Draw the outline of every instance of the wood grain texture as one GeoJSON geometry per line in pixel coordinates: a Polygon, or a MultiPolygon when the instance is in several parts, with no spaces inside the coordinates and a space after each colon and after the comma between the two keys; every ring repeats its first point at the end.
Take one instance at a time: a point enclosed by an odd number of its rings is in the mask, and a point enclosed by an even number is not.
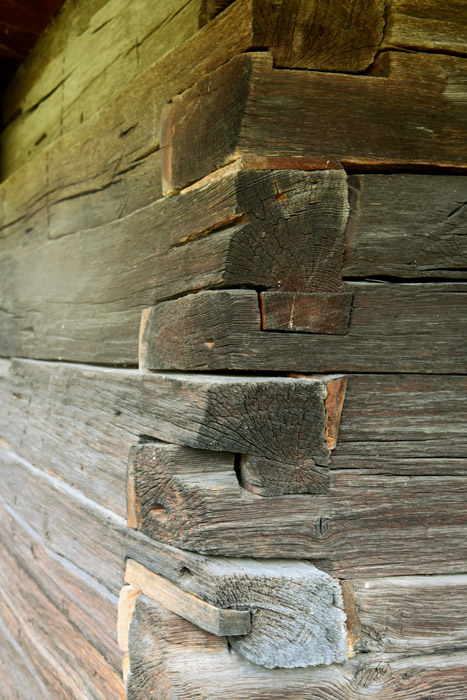
{"type": "Polygon", "coordinates": [[[160,699],[187,700],[213,700],[220,697],[240,699],[289,700],[363,700],[367,698],[382,700],[421,700],[431,697],[464,700],[467,659],[465,651],[457,653],[411,657],[383,654],[367,654],[362,658],[355,658],[343,665],[302,670],[300,674],[279,670],[271,671],[247,662],[234,652],[230,652],[225,641],[203,631],[167,612],[148,599],[140,597],[131,628],[131,673],[128,678],[127,692],[129,700],[146,700],[155,696],[152,689],[156,688],[160,699]]]}
{"type": "Polygon", "coordinates": [[[43,230],[7,238],[0,259],[0,271],[3,281],[0,297],[1,354],[107,363],[137,363],[139,321],[142,310],[162,299],[190,290],[222,286],[259,286],[286,290],[336,292],[340,291],[345,225],[348,211],[346,177],[343,171],[311,172],[239,172],[205,187],[149,205],[113,223],[45,241],[43,230]]]}
{"type": "MultiPolygon", "coordinates": [[[[29,543],[30,553],[24,548],[18,552],[16,542],[9,539],[2,527],[2,555],[0,569],[0,609],[3,622],[29,659],[39,680],[57,700],[82,697],[86,693],[96,698],[124,697],[119,665],[115,668],[109,661],[103,641],[115,627],[115,615],[110,630],[102,629],[102,638],[95,646],[88,636],[90,630],[94,642],[101,632],[103,610],[94,612],[93,606],[100,603],[96,585],[93,596],[88,592],[88,600],[79,597],[79,587],[84,585],[83,575],[72,588],[65,578],[55,582],[56,589],[62,589],[59,596],[47,580],[43,581],[35,564],[35,556],[37,552],[40,567],[41,549],[34,540],[29,543]],[[86,609],[90,596],[92,601],[91,609],[86,609]],[[26,557],[26,567],[22,565],[22,558],[26,557]]],[[[60,568],[57,559],[51,562],[55,569],[60,568]]],[[[115,647],[110,649],[115,657],[115,647]]],[[[104,607],[110,603],[104,600],[104,607]]]]}
{"type": "Polygon", "coordinates": [[[288,472],[293,489],[294,475],[299,490],[323,491],[329,482],[328,468],[330,451],[326,437],[327,415],[325,405],[327,383],[334,378],[269,378],[180,375],[160,375],[129,370],[116,370],[66,364],[15,361],[4,363],[1,381],[5,410],[0,418],[1,437],[22,457],[39,467],[50,471],[81,490],[84,495],[123,515],[125,495],[124,482],[129,446],[144,436],[187,445],[200,449],[247,454],[270,461],[270,482],[280,489],[288,488],[288,479],[274,478],[274,473],[288,472]],[[44,439],[49,447],[44,450],[44,439]]]}
{"type": "Polygon", "coordinates": [[[467,368],[467,357],[464,342],[467,330],[465,315],[466,284],[389,284],[362,282],[344,283],[344,291],[353,296],[349,330],[345,336],[262,331],[257,292],[247,290],[206,291],[159,304],[148,314],[142,338],[144,362],[147,369],[275,371],[306,372],[386,372],[464,374],[467,368]]]}
{"type": "Polygon", "coordinates": [[[360,568],[370,576],[410,573],[462,572],[466,549],[463,540],[466,522],[463,512],[466,488],[464,477],[375,475],[365,470],[339,470],[333,472],[329,492],[321,495],[305,495],[264,498],[248,492],[238,484],[233,456],[224,456],[216,466],[206,453],[177,446],[149,444],[133,448],[131,457],[134,480],[134,498],[138,512],[138,527],[150,537],[186,549],[210,555],[272,557],[326,560],[325,567],[335,575],[351,575],[360,568]],[[234,522],[236,537],[230,536],[234,522]]]}
{"type": "Polygon", "coordinates": [[[385,579],[352,581],[362,629],[362,650],[367,651],[379,651],[412,654],[423,654],[447,652],[457,649],[467,649],[467,627],[464,614],[467,594],[467,579],[466,575],[448,576],[441,575],[424,577],[396,577],[385,579]]]}
{"type": "Polygon", "coordinates": [[[39,40],[31,54],[22,65],[3,96],[3,123],[5,127],[1,137],[3,178],[7,176],[44,149],[65,133],[71,132],[91,117],[138,75],[170,51],[175,50],[198,31],[202,0],[169,0],[161,3],[148,0],[139,0],[137,12],[122,0],[93,0],[80,7],[68,2],[57,18],[39,40]],[[92,59],[83,63],[83,55],[92,59]]]}
{"type": "Polygon", "coordinates": [[[379,277],[464,279],[467,266],[467,238],[465,234],[465,184],[462,176],[388,175],[350,176],[352,213],[345,235],[345,259],[342,267],[347,201],[346,178],[344,171],[305,172],[293,171],[232,173],[177,196],[158,201],[111,224],[44,242],[42,230],[8,238],[0,259],[0,271],[3,279],[0,308],[2,354],[108,363],[136,363],[139,320],[143,309],[171,296],[211,287],[257,287],[261,289],[333,294],[342,292],[342,274],[350,279],[379,277]]]}
{"type": "Polygon", "coordinates": [[[463,55],[467,55],[467,9],[463,0],[455,0],[451,2],[431,2],[427,0],[419,0],[412,2],[405,0],[390,0],[387,5],[384,38],[380,48],[406,47],[413,50],[445,52],[463,55]]]}
{"type": "Polygon", "coordinates": [[[401,174],[393,175],[363,174],[348,177],[349,191],[350,215],[347,227],[343,271],[344,277],[373,277],[380,276],[400,278],[466,279],[467,265],[467,180],[464,176],[444,175],[401,174]]]}
{"type": "Polygon", "coordinates": [[[160,116],[165,104],[176,94],[184,90],[210,71],[252,45],[252,25],[250,0],[237,3],[185,43],[183,50],[176,49],[137,76],[122,93],[116,95],[97,113],[81,126],[64,135],[8,177],[0,186],[1,217],[0,222],[2,236],[18,235],[25,241],[25,233],[41,232],[44,240],[98,226],[121,217],[158,199],[162,194],[159,143],[160,116]],[[236,33],[230,31],[231,26],[236,26],[236,33]]]}
{"type": "Polygon", "coordinates": [[[465,168],[461,153],[466,149],[465,84],[466,64],[462,58],[425,54],[385,53],[376,62],[371,75],[358,76],[274,70],[269,55],[252,53],[236,58],[204,78],[195,86],[173,100],[171,159],[172,189],[179,189],[241,156],[269,156],[324,157],[352,168],[398,168],[436,167],[465,168]],[[301,113],[300,130],[296,128],[296,114],[301,113]],[[332,131],[328,128],[330,118],[333,124],[332,131]]]}
{"type": "Polygon", "coordinates": [[[255,612],[255,616],[250,633],[244,636],[230,638],[230,644],[248,658],[260,663],[290,667],[326,663],[343,658],[348,651],[339,585],[326,573],[307,563],[280,561],[259,562],[251,558],[231,559],[205,557],[168,546],[128,529],[124,521],[111,512],[84,498],[79,492],[1,448],[2,496],[9,507],[43,538],[47,540],[49,549],[60,556],[65,556],[116,595],[121,588],[125,558],[133,558],[154,572],[164,576],[184,590],[216,606],[255,612]]]}
{"type": "Polygon", "coordinates": [[[261,322],[262,330],[293,332],[318,333],[329,335],[345,335],[348,331],[352,299],[352,294],[317,292],[309,294],[304,294],[281,292],[262,292],[260,296],[261,322]]]}
{"type": "Polygon", "coordinates": [[[128,558],[125,568],[125,582],[141,593],[147,596],[169,610],[207,631],[220,636],[236,636],[249,634],[251,628],[251,613],[247,610],[235,610],[217,607],[176,586],[165,578],[151,571],[134,560],[128,558]]]}

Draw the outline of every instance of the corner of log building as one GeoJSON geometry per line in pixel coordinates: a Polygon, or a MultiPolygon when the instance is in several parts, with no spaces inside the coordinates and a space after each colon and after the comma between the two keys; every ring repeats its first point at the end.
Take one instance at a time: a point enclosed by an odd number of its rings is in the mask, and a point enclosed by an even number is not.
{"type": "Polygon", "coordinates": [[[1,700],[467,700],[467,5],[465,0],[328,0],[49,0],[38,3],[16,0],[0,7],[2,119],[0,138],[0,656],[1,700]]]}

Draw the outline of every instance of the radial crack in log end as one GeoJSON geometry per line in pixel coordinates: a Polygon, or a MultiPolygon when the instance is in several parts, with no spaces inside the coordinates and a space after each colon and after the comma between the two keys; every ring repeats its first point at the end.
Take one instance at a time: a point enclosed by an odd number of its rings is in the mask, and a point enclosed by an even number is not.
{"type": "Polygon", "coordinates": [[[260,304],[262,319],[262,329],[266,331],[270,330],[277,331],[315,333],[331,335],[345,335],[348,331],[352,298],[351,293],[329,293],[319,292],[307,294],[292,292],[262,292],[260,304]]]}

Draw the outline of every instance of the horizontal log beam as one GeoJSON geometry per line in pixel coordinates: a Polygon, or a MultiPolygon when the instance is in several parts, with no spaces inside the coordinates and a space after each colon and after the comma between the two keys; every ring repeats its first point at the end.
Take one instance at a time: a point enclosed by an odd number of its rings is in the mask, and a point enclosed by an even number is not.
{"type": "Polygon", "coordinates": [[[327,700],[334,700],[338,697],[353,700],[376,697],[380,700],[421,700],[428,692],[432,695],[448,692],[454,698],[461,698],[464,692],[467,657],[465,650],[461,652],[413,657],[383,654],[367,654],[353,659],[342,665],[306,669],[294,674],[279,670],[271,671],[246,662],[238,655],[230,653],[224,640],[209,634],[168,612],[150,600],[139,596],[131,629],[131,672],[128,678],[127,691],[129,700],[144,700],[149,683],[158,685],[163,699],[184,700],[190,697],[201,697],[205,699],[251,697],[267,700],[274,698],[289,700],[313,700],[317,697],[327,700]],[[179,644],[180,638],[185,639],[183,647],[179,644]]]}
{"type": "Polygon", "coordinates": [[[148,369],[217,370],[316,372],[358,372],[463,373],[467,372],[467,352],[462,341],[467,331],[467,323],[465,318],[466,284],[390,284],[346,282],[343,290],[352,296],[352,308],[348,332],[344,335],[263,331],[257,292],[248,290],[208,291],[161,303],[145,314],[140,350],[143,366],[148,369]]]}
{"type": "MultiPolygon", "coordinates": [[[[137,337],[141,312],[145,308],[170,297],[202,289],[222,287],[256,287],[269,291],[342,294],[342,278],[376,277],[465,279],[467,268],[467,240],[463,232],[467,213],[465,183],[462,176],[390,175],[346,176],[343,171],[227,171],[217,179],[206,181],[176,197],[158,201],[112,224],[51,240],[44,246],[43,231],[9,239],[0,267],[3,282],[0,315],[0,352],[6,355],[107,363],[137,363],[137,337]],[[349,185],[351,212],[347,227],[349,185]]],[[[345,315],[345,297],[331,297],[343,303],[341,321],[345,315]]]]}
{"type": "Polygon", "coordinates": [[[298,559],[326,560],[326,569],[340,576],[363,565],[369,573],[373,568],[388,575],[392,572],[462,572],[462,562],[467,552],[462,534],[467,527],[463,504],[467,495],[463,477],[374,475],[365,471],[351,470],[333,470],[329,493],[320,495],[304,495],[263,498],[248,492],[239,484],[233,456],[220,456],[216,465],[207,453],[177,446],[148,443],[132,448],[130,459],[132,486],[129,501],[130,516],[136,511],[137,519],[129,518],[129,525],[138,528],[148,536],[175,546],[205,554],[227,556],[286,557],[298,559]],[[235,526],[236,538],[231,538],[232,522],[235,526]]]}
{"type": "Polygon", "coordinates": [[[269,55],[250,53],[233,59],[181,95],[174,97],[172,110],[166,115],[171,124],[165,130],[163,170],[168,173],[169,189],[178,190],[239,157],[271,156],[303,159],[327,158],[352,168],[466,168],[461,154],[466,150],[465,86],[462,77],[467,70],[465,60],[457,57],[427,54],[385,53],[375,63],[371,75],[358,76],[275,70],[269,55]],[[302,116],[297,130],[297,113],[302,116]]]}

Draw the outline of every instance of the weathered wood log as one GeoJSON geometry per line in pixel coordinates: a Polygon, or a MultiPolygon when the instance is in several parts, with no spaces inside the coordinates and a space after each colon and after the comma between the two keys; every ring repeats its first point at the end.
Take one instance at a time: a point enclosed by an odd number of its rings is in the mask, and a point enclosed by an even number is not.
{"type": "Polygon", "coordinates": [[[161,699],[186,700],[214,700],[218,698],[257,698],[261,700],[316,700],[363,700],[368,697],[383,700],[422,700],[428,697],[445,697],[451,700],[464,700],[467,663],[467,652],[410,657],[382,654],[366,654],[348,661],[345,665],[305,669],[298,674],[280,670],[268,670],[247,662],[232,650],[223,639],[211,635],[170,613],[145,597],[139,596],[130,631],[131,672],[128,678],[127,691],[129,700],[145,700],[154,696],[154,687],[161,699]]]}
{"type": "MultiPolygon", "coordinates": [[[[120,671],[112,667],[106,658],[89,640],[83,632],[83,621],[73,625],[65,606],[61,609],[61,599],[50,598],[44,593],[41,581],[31,576],[19,563],[13,542],[7,544],[8,536],[2,535],[2,554],[0,566],[0,608],[2,620],[12,637],[16,639],[31,662],[39,679],[57,700],[78,696],[84,692],[98,699],[111,697],[123,698],[124,694],[120,671]]],[[[73,597],[66,589],[61,592],[66,600],[73,597]]],[[[29,559],[35,559],[33,552],[29,559]]],[[[94,629],[94,637],[99,630],[94,629]]],[[[115,630],[115,621],[111,629],[115,630]]]]}
{"type": "Polygon", "coordinates": [[[5,698],[13,698],[18,697],[18,689],[21,688],[21,692],[27,696],[39,700],[55,700],[50,692],[39,677],[31,661],[27,656],[16,639],[11,635],[4,623],[0,619],[0,672],[2,676],[2,688],[5,698]]]}
{"type": "MultiPolygon", "coordinates": [[[[137,336],[141,310],[164,299],[201,288],[246,286],[285,291],[340,293],[342,289],[342,262],[347,204],[346,178],[344,171],[306,172],[292,171],[232,173],[177,197],[171,197],[144,208],[112,224],[44,242],[41,233],[9,238],[0,267],[2,277],[0,350],[2,354],[108,363],[137,363],[137,336]]],[[[394,276],[398,277],[464,277],[467,266],[467,243],[463,230],[466,208],[461,204],[466,199],[464,177],[412,175],[367,175],[350,177],[352,215],[345,237],[344,277],[394,276]]]]}
{"type": "MultiPolygon", "coordinates": [[[[56,138],[76,128],[104,106],[134,78],[169,51],[174,51],[197,32],[199,25],[203,25],[232,3],[228,1],[214,2],[203,0],[172,0],[156,4],[145,0],[140,8],[144,21],[144,31],[141,26],[140,15],[130,12],[122,0],[110,0],[102,5],[89,4],[84,8],[65,7],[54,24],[40,40],[7,89],[3,99],[3,122],[6,126],[1,142],[4,153],[4,173],[8,175],[53,142],[56,138]],[[83,70],[81,58],[84,54],[93,56],[93,65],[83,70]]],[[[227,23],[245,36],[246,46],[239,46],[238,53],[250,47],[270,47],[276,65],[280,66],[349,72],[362,71],[370,65],[381,41],[384,21],[384,3],[380,0],[365,3],[359,0],[343,5],[337,0],[331,1],[324,10],[318,1],[237,0],[227,11],[227,23]]]]}
{"type": "Polygon", "coordinates": [[[374,580],[355,580],[352,584],[355,594],[361,626],[361,650],[368,651],[398,652],[407,654],[448,652],[457,649],[467,649],[467,627],[464,613],[467,596],[467,575],[441,576],[423,577],[397,577],[374,580]]]}
{"type": "Polygon", "coordinates": [[[251,630],[251,613],[247,610],[238,610],[227,608],[221,608],[209,603],[178,587],[167,579],[151,571],[132,559],[128,559],[125,568],[125,581],[136,590],[154,600],[164,607],[205,630],[220,636],[236,636],[248,634],[251,630]]]}
{"type": "Polygon", "coordinates": [[[2,338],[0,348],[3,354],[109,363],[136,363],[138,329],[142,310],[160,300],[189,290],[222,286],[257,286],[307,292],[340,292],[345,226],[348,211],[346,177],[344,171],[308,172],[273,172],[242,172],[231,175],[198,190],[157,202],[111,224],[52,240],[45,245],[41,233],[25,244],[24,237],[10,242],[0,263],[0,273],[3,279],[1,299],[2,338]]]}
{"type": "Polygon", "coordinates": [[[455,0],[449,3],[439,2],[433,3],[428,0],[418,0],[412,3],[405,0],[391,0],[386,6],[386,19],[381,49],[387,49],[399,47],[405,47],[415,50],[444,52],[461,55],[467,55],[467,12],[465,3],[461,0],[455,0]]]}
{"type": "Polygon", "coordinates": [[[465,280],[467,267],[467,180],[464,176],[408,174],[388,175],[369,174],[365,175],[352,175],[348,178],[350,207],[350,215],[347,227],[343,271],[344,277],[376,277],[453,279],[458,278],[465,280]]]}
{"type": "Polygon", "coordinates": [[[347,168],[446,167],[462,169],[466,166],[461,155],[466,149],[465,83],[466,61],[457,57],[422,54],[386,53],[376,61],[371,75],[359,76],[273,70],[270,55],[250,53],[233,59],[181,95],[173,98],[173,108],[167,115],[171,125],[165,129],[164,169],[171,175],[171,190],[180,189],[238,157],[271,156],[290,158],[290,168],[293,162],[321,157],[340,162],[347,168]],[[296,114],[301,113],[300,130],[296,128],[296,114]],[[332,117],[333,129],[327,128],[332,117]]]}
{"type": "MultiPolygon", "coordinates": [[[[130,447],[138,441],[162,436],[154,410],[156,403],[154,384],[158,380],[152,374],[77,365],[16,360],[1,363],[0,382],[0,436],[18,454],[31,463],[58,476],[88,497],[123,517],[125,513],[125,475],[130,447]],[[44,439],[49,447],[44,451],[44,439]]],[[[368,469],[371,473],[409,475],[463,475],[467,470],[466,401],[467,391],[466,378],[459,376],[404,375],[359,375],[348,377],[342,415],[339,422],[339,400],[336,407],[331,407],[332,389],[341,386],[335,381],[327,384],[326,412],[334,418],[327,427],[326,444],[332,451],[330,467],[368,469]],[[341,424],[336,446],[335,429],[341,424]]],[[[216,454],[204,458],[205,468],[209,462],[216,463],[216,454]]],[[[171,438],[168,434],[162,439],[178,441],[182,432],[175,430],[179,437],[171,438]]],[[[280,477],[284,465],[274,473],[280,477]]],[[[289,473],[289,488],[293,482],[289,473]]],[[[268,470],[270,480],[274,472],[268,470]]]]}
{"type": "Polygon", "coordinates": [[[223,604],[233,609],[214,612],[206,609],[207,604],[200,601],[190,604],[189,594],[179,590],[175,597],[161,594],[159,586],[168,587],[154,573],[129,559],[124,580],[134,582],[141,592],[159,604],[209,632],[228,637],[230,646],[251,661],[267,668],[293,668],[320,665],[346,661],[348,648],[342,597],[339,584],[321,571],[306,564],[291,563],[278,561],[261,563],[245,560],[232,573],[231,587],[225,589],[223,604]]]}
{"type": "Polygon", "coordinates": [[[328,423],[337,430],[339,411],[326,409],[327,385],[333,385],[337,377],[301,378],[232,377],[210,375],[165,375],[132,371],[29,362],[7,365],[2,378],[10,389],[9,409],[0,421],[1,433],[6,441],[25,458],[41,467],[54,471],[82,489],[85,494],[123,513],[125,467],[129,448],[135,437],[144,435],[197,448],[251,455],[268,463],[263,479],[273,492],[321,492],[326,490],[329,480],[328,468],[330,451],[327,437],[328,423]],[[41,443],[44,429],[50,431],[51,418],[59,432],[54,432],[50,444],[54,444],[54,455],[44,454],[41,443]],[[90,405],[95,402],[95,422],[103,421],[98,430],[99,440],[97,444],[94,420],[89,418],[90,405]],[[84,448],[91,457],[90,463],[81,455],[84,448]],[[70,385],[73,385],[73,399],[70,401],[70,385]],[[44,421],[36,414],[38,405],[44,421]],[[24,391],[18,388],[24,377],[24,391]],[[106,495],[110,485],[114,491],[106,495]]]}
{"type": "Polygon", "coordinates": [[[175,50],[198,31],[203,0],[167,0],[162,3],[155,3],[150,0],[140,0],[138,13],[131,10],[124,0],[109,0],[103,3],[90,2],[82,6],[66,5],[36,45],[33,51],[14,76],[3,96],[3,120],[4,130],[1,136],[3,175],[7,176],[62,135],[78,127],[126,87],[132,79],[170,51],[175,50]],[[92,61],[83,62],[83,56],[92,57],[92,61]],[[144,28],[141,20],[144,16],[144,28]]]}
{"type": "Polygon", "coordinates": [[[161,303],[145,314],[141,345],[142,365],[148,369],[275,371],[307,372],[370,372],[465,373],[467,366],[467,351],[463,343],[467,330],[465,314],[467,284],[392,284],[349,282],[344,284],[344,291],[353,295],[352,308],[348,334],[334,336],[321,334],[263,331],[257,292],[248,290],[208,291],[161,303]]]}
{"type": "Polygon", "coordinates": [[[0,184],[0,232],[6,236],[18,235],[25,241],[25,234],[39,233],[44,240],[98,226],[121,217],[158,199],[162,194],[159,144],[160,116],[165,104],[176,94],[184,90],[206,74],[237,54],[257,44],[254,36],[251,0],[242,0],[231,7],[184,44],[183,49],[176,48],[133,80],[123,92],[111,100],[100,111],[81,126],[62,136],[0,184]]]}
{"type": "MultiPolygon", "coordinates": [[[[15,559],[15,569],[39,586],[45,596],[59,607],[59,614],[65,616],[68,621],[96,650],[108,662],[110,674],[118,674],[120,663],[120,655],[115,638],[116,608],[116,598],[104,585],[97,583],[95,579],[76,566],[67,556],[65,550],[60,556],[56,554],[46,545],[47,537],[42,537],[29,526],[26,521],[16,514],[11,506],[1,503],[0,508],[0,521],[1,525],[0,542],[3,551],[15,559]]],[[[91,678],[93,671],[88,671],[91,678]]]]}
{"type": "Polygon", "coordinates": [[[129,501],[130,514],[138,514],[128,522],[152,538],[189,550],[211,555],[271,557],[324,560],[329,571],[342,576],[348,568],[356,570],[360,563],[388,574],[395,571],[444,572],[461,572],[467,549],[462,542],[451,543],[467,526],[464,510],[466,491],[465,477],[372,475],[365,471],[339,470],[333,472],[329,493],[324,495],[305,495],[263,498],[245,491],[238,483],[233,456],[225,455],[216,466],[206,453],[176,446],[151,444],[134,447],[130,458],[133,488],[129,501]],[[231,537],[233,523],[237,537],[231,537]]]}
{"type": "Polygon", "coordinates": [[[231,645],[258,663],[291,667],[327,663],[345,658],[347,646],[341,595],[338,583],[326,573],[309,564],[288,561],[260,562],[248,558],[220,559],[193,554],[150,540],[127,528],[124,520],[86,500],[79,492],[17,458],[8,451],[1,448],[2,498],[43,537],[52,551],[67,557],[116,594],[120,591],[125,557],[133,558],[154,572],[164,576],[184,590],[214,605],[256,612],[250,633],[244,636],[230,638],[231,645]]]}

